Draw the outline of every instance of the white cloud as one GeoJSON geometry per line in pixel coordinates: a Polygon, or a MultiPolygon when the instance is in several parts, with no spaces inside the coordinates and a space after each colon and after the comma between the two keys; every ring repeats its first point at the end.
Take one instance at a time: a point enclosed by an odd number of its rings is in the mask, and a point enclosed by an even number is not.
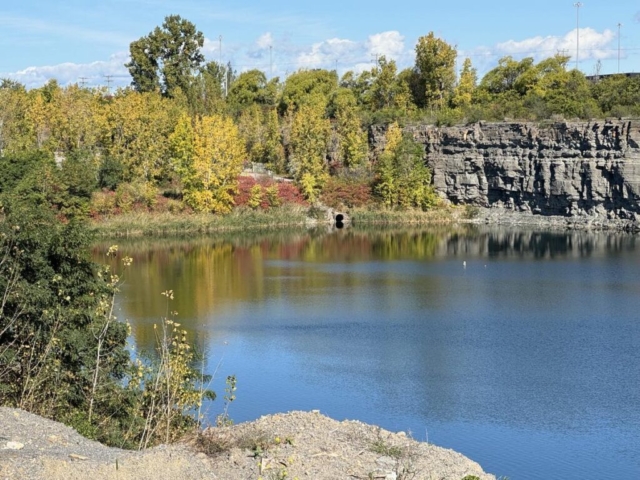
{"type": "Polygon", "coordinates": [[[313,44],[310,50],[299,54],[297,58],[298,68],[329,68],[337,62],[343,63],[347,59],[357,56],[361,47],[358,43],[347,39],[342,39],[334,38],[325,41],[313,44]]]}
{"type": "Polygon", "coordinates": [[[366,40],[366,45],[369,55],[383,55],[387,57],[387,59],[394,59],[401,56],[405,53],[404,37],[397,31],[389,31],[372,35],[366,40]]]}
{"type": "Polygon", "coordinates": [[[256,46],[261,49],[266,49],[273,45],[274,44],[274,40],[272,35],[269,31],[259,37],[256,42],[256,46]]]}
{"type": "MultiPolygon", "coordinates": [[[[549,36],[543,37],[539,36],[519,41],[510,40],[496,45],[496,50],[499,55],[531,56],[538,60],[550,57],[558,53],[562,53],[573,56],[576,52],[576,31],[575,29],[563,36],[549,36]]],[[[602,33],[590,28],[581,28],[579,33],[580,37],[580,60],[614,58],[617,54],[615,49],[610,46],[617,37],[612,30],[606,29],[602,33]]]]}
{"type": "Polygon", "coordinates": [[[323,68],[334,69],[337,61],[339,71],[353,70],[358,73],[371,68],[376,55],[385,55],[388,60],[394,59],[401,65],[406,63],[407,58],[412,56],[412,52],[405,49],[404,38],[398,31],[388,31],[369,36],[367,40],[358,42],[352,40],[335,38],[314,44],[309,48],[299,53],[297,57],[297,68],[323,68]]]}
{"type": "Polygon", "coordinates": [[[105,61],[98,61],[84,64],[68,63],[46,66],[29,67],[23,70],[14,73],[0,74],[0,76],[10,78],[23,84],[28,88],[38,88],[51,79],[56,79],[61,86],[83,82],[90,87],[107,86],[107,76],[111,77],[111,87],[123,87],[130,84],[131,78],[124,64],[129,61],[129,52],[118,52],[105,61]]]}

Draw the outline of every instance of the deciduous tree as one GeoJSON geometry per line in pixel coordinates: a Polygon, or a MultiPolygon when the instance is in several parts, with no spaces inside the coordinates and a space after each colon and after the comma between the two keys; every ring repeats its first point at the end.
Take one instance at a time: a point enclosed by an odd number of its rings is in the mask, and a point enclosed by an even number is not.
{"type": "Polygon", "coordinates": [[[477,81],[477,70],[473,67],[470,59],[466,58],[463,64],[463,66],[459,81],[454,90],[451,102],[454,108],[463,108],[469,106],[472,102],[476,87],[477,81]]]}
{"type": "Polygon", "coordinates": [[[328,176],[326,161],[328,141],[331,130],[330,121],[324,117],[324,103],[321,99],[314,103],[303,103],[293,118],[290,137],[289,169],[300,186],[306,198],[311,201],[315,201],[328,176]]]}
{"type": "Polygon", "coordinates": [[[165,95],[171,96],[175,89],[180,88],[184,94],[189,88],[193,78],[204,61],[204,57],[201,52],[204,42],[204,35],[196,29],[194,24],[178,15],[171,15],[166,17],[161,28],[157,27],[147,35],[131,43],[130,48],[131,60],[126,65],[132,77],[132,85],[138,92],[150,92],[159,90],[165,95]]]}
{"type": "Polygon", "coordinates": [[[455,64],[457,53],[456,48],[450,45],[430,32],[427,36],[420,37],[415,48],[416,54],[415,67],[418,77],[420,90],[414,94],[422,106],[440,108],[444,107],[454,88],[456,78],[455,69],[455,64]]]}
{"type": "Polygon", "coordinates": [[[215,115],[196,118],[193,124],[187,116],[183,114],[170,138],[172,160],[183,182],[185,202],[197,211],[205,212],[226,213],[232,209],[233,197],[237,190],[237,182],[246,154],[243,143],[236,126],[230,118],[215,115]]]}

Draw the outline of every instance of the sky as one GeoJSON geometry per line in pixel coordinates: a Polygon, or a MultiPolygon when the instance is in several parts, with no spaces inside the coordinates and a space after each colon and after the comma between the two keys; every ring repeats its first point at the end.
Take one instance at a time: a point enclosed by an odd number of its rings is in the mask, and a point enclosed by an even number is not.
{"type": "Polygon", "coordinates": [[[237,72],[258,68],[270,76],[284,77],[300,69],[320,68],[337,69],[340,75],[349,70],[361,71],[371,68],[378,54],[394,59],[400,68],[412,67],[417,39],[433,31],[436,36],[456,46],[459,54],[458,68],[468,56],[481,76],[495,66],[501,57],[510,55],[517,59],[532,56],[538,61],[559,52],[571,55],[571,68],[575,67],[577,55],[579,69],[588,75],[618,73],[618,54],[621,72],[640,72],[640,0],[583,0],[577,8],[574,0],[503,1],[493,0],[420,0],[387,1],[335,0],[206,1],[196,0],[0,0],[0,78],[12,78],[31,88],[40,86],[53,77],[62,85],[77,83],[93,86],[125,87],[131,80],[124,65],[128,61],[129,44],[161,25],[166,15],[177,14],[193,22],[206,38],[203,52],[207,60],[231,62],[237,72]]]}

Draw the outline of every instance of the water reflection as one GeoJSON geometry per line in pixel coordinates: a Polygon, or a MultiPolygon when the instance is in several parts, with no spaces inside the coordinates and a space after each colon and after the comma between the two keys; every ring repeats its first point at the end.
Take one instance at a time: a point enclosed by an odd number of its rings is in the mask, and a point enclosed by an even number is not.
{"type": "MultiPolygon", "coordinates": [[[[239,379],[239,393],[233,416],[238,422],[276,411],[319,408],[338,418],[356,418],[394,429],[423,433],[428,426],[431,439],[469,455],[491,471],[514,478],[633,478],[640,468],[636,452],[640,450],[640,356],[640,256],[635,236],[584,232],[558,233],[470,227],[457,229],[368,231],[349,228],[330,232],[308,231],[180,240],[120,242],[120,251],[134,258],[121,303],[123,314],[133,320],[133,336],[137,346],[149,348],[153,340],[153,325],[168,309],[159,292],[173,288],[176,299],[172,305],[194,338],[208,346],[228,340],[226,363],[239,379]]],[[[94,253],[99,260],[107,245],[97,245],[94,253]]]]}

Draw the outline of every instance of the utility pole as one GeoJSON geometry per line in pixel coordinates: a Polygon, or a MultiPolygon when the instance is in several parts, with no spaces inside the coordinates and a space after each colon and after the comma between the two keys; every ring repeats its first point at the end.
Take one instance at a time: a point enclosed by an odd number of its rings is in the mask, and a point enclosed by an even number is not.
{"type": "Polygon", "coordinates": [[[600,74],[602,66],[602,64],[601,60],[598,60],[595,67],[595,77],[596,83],[598,82],[600,78],[600,74]]]}
{"type": "MultiPolygon", "coordinates": [[[[224,70],[224,77],[223,82],[225,83],[222,85],[222,89],[224,92],[226,88],[227,78],[226,69],[225,71],[223,67],[222,60],[222,39],[223,39],[222,35],[219,35],[219,64],[220,68],[224,70]]],[[[226,93],[225,96],[226,98],[226,93]]]]}
{"type": "Polygon", "coordinates": [[[576,55],[576,70],[580,69],[579,68],[579,13],[580,9],[583,5],[583,3],[581,2],[578,2],[574,3],[574,7],[576,7],[576,26],[577,24],[576,33],[577,38],[576,55]]]}
{"type": "Polygon", "coordinates": [[[376,54],[372,54],[372,61],[374,61],[374,67],[376,70],[376,71],[378,70],[379,60],[379,53],[374,53],[376,54]]]}
{"type": "Polygon", "coordinates": [[[273,77],[273,56],[272,58],[273,47],[271,44],[269,47],[270,66],[270,79],[274,78],[273,77]]]}
{"type": "Polygon", "coordinates": [[[79,81],[80,87],[80,88],[84,88],[86,81],[89,78],[82,76],[84,77],[79,77],[80,83],[79,81]]]}
{"type": "Polygon", "coordinates": [[[104,75],[105,79],[106,78],[107,83],[108,93],[110,93],[111,86],[113,75],[107,74],[109,75],[104,75]]]}
{"type": "Polygon", "coordinates": [[[618,29],[618,73],[620,73],[620,69],[621,49],[621,28],[623,24],[619,22],[617,25],[618,29]]]}

